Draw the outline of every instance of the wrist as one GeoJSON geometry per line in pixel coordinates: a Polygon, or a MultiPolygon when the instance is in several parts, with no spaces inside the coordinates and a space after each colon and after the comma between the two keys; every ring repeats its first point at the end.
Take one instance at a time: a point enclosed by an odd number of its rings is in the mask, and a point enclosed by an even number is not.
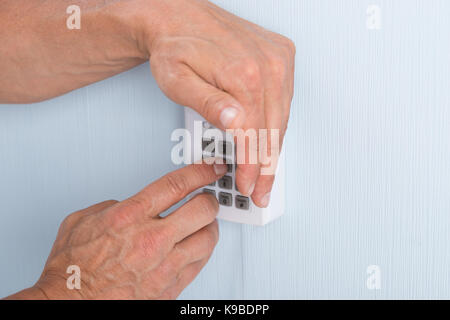
{"type": "Polygon", "coordinates": [[[206,9],[199,11],[208,12],[207,7],[211,5],[210,1],[204,0],[144,0],[146,1],[138,0],[136,1],[131,1],[128,6],[133,8],[122,19],[130,28],[134,37],[137,41],[140,52],[145,53],[147,59],[149,58],[154,48],[154,44],[158,38],[162,38],[166,36],[178,36],[182,31],[189,32],[189,21],[193,21],[203,18],[198,16],[198,7],[203,7],[206,9]]]}
{"type": "Polygon", "coordinates": [[[87,289],[83,284],[80,289],[73,288],[69,288],[66,277],[60,274],[53,272],[44,271],[44,273],[38,281],[32,288],[41,292],[44,297],[48,300],[76,300],[85,299],[88,295],[86,291],[87,289]]]}
{"type": "Polygon", "coordinates": [[[170,5],[166,3],[173,1],[157,0],[138,0],[130,1],[118,2],[112,5],[110,10],[104,11],[102,14],[106,15],[106,19],[119,26],[117,29],[120,33],[121,37],[132,46],[132,55],[143,60],[148,60],[150,56],[153,42],[159,34],[165,33],[166,23],[170,14],[170,5]]]}

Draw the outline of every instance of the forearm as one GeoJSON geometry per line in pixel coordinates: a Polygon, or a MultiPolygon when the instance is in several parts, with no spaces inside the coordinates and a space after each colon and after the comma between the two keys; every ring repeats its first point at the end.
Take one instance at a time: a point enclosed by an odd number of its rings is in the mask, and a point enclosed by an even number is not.
{"type": "Polygon", "coordinates": [[[42,292],[39,288],[31,287],[32,288],[25,289],[19,292],[5,298],[5,300],[48,300],[48,298],[43,291],[42,292]]]}
{"type": "Polygon", "coordinates": [[[98,0],[78,1],[77,5],[81,8],[81,28],[72,30],[66,27],[66,21],[69,16],[66,12],[67,7],[75,2],[69,0],[3,0],[0,5],[0,103],[15,103],[34,102],[57,96],[72,90],[106,78],[131,68],[147,60],[149,56],[148,45],[152,35],[152,22],[157,24],[156,5],[157,0],[139,1],[98,0]]]}

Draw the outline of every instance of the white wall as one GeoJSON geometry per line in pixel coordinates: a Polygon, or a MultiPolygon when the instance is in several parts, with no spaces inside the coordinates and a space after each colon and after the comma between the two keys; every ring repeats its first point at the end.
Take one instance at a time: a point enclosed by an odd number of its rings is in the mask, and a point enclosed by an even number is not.
{"type": "MultiPolygon", "coordinates": [[[[264,228],[221,223],[221,240],[211,261],[199,277],[183,294],[185,298],[450,298],[450,90],[450,2],[446,0],[340,0],[221,0],[215,2],[237,14],[294,39],[297,45],[296,91],[286,145],[287,159],[287,213],[282,219],[264,228]],[[366,29],[366,10],[369,4],[378,5],[382,11],[381,30],[366,29]],[[381,267],[381,290],[369,290],[366,286],[366,267],[373,264],[381,267]]],[[[183,124],[182,111],[159,92],[146,64],[121,75],[50,101],[34,105],[0,105],[0,297],[32,284],[39,276],[60,222],[66,214],[96,202],[112,198],[123,199],[174,167],[170,162],[170,132],[183,124]]]]}

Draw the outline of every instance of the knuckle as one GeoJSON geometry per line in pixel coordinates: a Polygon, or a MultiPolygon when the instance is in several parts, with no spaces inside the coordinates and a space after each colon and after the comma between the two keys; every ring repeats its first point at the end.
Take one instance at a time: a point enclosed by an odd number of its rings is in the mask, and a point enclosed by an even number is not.
{"type": "Polygon", "coordinates": [[[102,203],[108,206],[112,206],[120,202],[116,200],[108,200],[102,203]]]}
{"type": "Polygon", "coordinates": [[[135,196],[130,198],[129,198],[124,201],[123,200],[123,205],[119,211],[127,212],[131,212],[143,210],[145,209],[145,205],[143,199],[135,196]]]}
{"type": "Polygon", "coordinates": [[[281,36],[282,43],[284,47],[288,49],[291,56],[294,56],[296,52],[296,46],[294,42],[290,39],[284,36],[281,36]]]}
{"type": "Polygon", "coordinates": [[[283,35],[276,33],[274,35],[275,42],[280,46],[284,48],[288,51],[291,56],[295,55],[296,49],[295,43],[289,38],[283,35]]]}
{"type": "Polygon", "coordinates": [[[186,177],[185,176],[181,174],[176,173],[174,174],[170,174],[166,176],[165,181],[167,185],[169,192],[173,194],[174,195],[183,195],[189,192],[189,184],[186,177]]]}
{"type": "Polygon", "coordinates": [[[119,229],[131,223],[135,220],[136,216],[136,212],[141,212],[139,211],[144,210],[145,206],[144,202],[140,199],[136,197],[131,198],[127,199],[122,202],[117,206],[108,211],[108,217],[110,222],[115,229],[119,229]]]}
{"type": "Polygon", "coordinates": [[[119,229],[124,226],[131,222],[131,216],[130,211],[129,211],[125,209],[120,209],[111,214],[111,222],[113,226],[115,229],[119,229]]]}
{"type": "Polygon", "coordinates": [[[74,219],[74,213],[72,213],[68,215],[63,219],[62,224],[63,225],[70,225],[71,223],[74,219]]]}
{"type": "Polygon", "coordinates": [[[259,64],[256,60],[252,59],[244,59],[242,62],[241,69],[241,73],[245,83],[251,91],[252,90],[259,90],[261,87],[262,79],[261,68],[259,64]]]}
{"type": "Polygon", "coordinates": [[[297,52],[296,46],[294,42],[292,40],[288,39],[288,41],[287,45],[290,51],[292,56],[295,56],[296,54],[296,50],[297,52]]]}
{"type": "Polygon", "coordinates": [[[218,116],[214,114],[211,114],[216,110],[218,110],[214,107],[219,104],[223,99],[223,95],[221,92],[217,92],[211,94],[204,97],[202,103],[201,102],[202,114],[205,119],[213,119],[218,116]]]}
{"type": "Polygon", "coordinates": [[[270,69],[271,75],[280,80],[284,78],[287,70],[287,64],[282,54],[278,54],[272,53],[272,54],[268,55],[268,65],[270,69]]]}
{"type": "Polygon", "coordinates": [[[62,226],[67,227],[73,226],[80,218],[81,220],[81,218],[83,214],[80,212],[74,212],[65,217],[62,223],[61,224],[62,226]]]}
{"type": "Polygon", "coordinates": [[[155,198],[147,195],[141,192],[136,195],[124,201],[122,209],[127,212],[134,217],[139,213],[145,212],[143,213],[151,212],[155,211],[156,207],[155,198]]]}

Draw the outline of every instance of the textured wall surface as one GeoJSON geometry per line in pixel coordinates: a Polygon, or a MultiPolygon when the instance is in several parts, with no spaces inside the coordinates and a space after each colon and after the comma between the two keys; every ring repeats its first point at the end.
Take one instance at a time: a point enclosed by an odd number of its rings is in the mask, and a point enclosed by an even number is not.
{"type": "MultiPolygon", "coordinates": [[[[294,39],[297,45],[296,94],[286,143],[287,161],[287,212],[283,218],[264,228],[245,226],[221,222],[221,240],[209,264],[180,298],[343,298],[450,298],[450,86],[450,2],[446,0],[421,1],[407,0],[221,0],[216,2],[230,11],[294,39]],[[366,9],[371,3],[382,9],[380,30],[368,30],[366,9]],[[381,290],[369,290],[366,286],[368,265],[379,265],[381,272],[381,290]]],[[[123,199],[174,167],[170,161],[170,132],[183,124],[183,110],[166,99],[157,87],[146,64],[116,77],[43,103],[32,105],[0,105],[0,297],[35,283],[41,271],[61,221],[70,212],[109,198],[123,199]]]]}

